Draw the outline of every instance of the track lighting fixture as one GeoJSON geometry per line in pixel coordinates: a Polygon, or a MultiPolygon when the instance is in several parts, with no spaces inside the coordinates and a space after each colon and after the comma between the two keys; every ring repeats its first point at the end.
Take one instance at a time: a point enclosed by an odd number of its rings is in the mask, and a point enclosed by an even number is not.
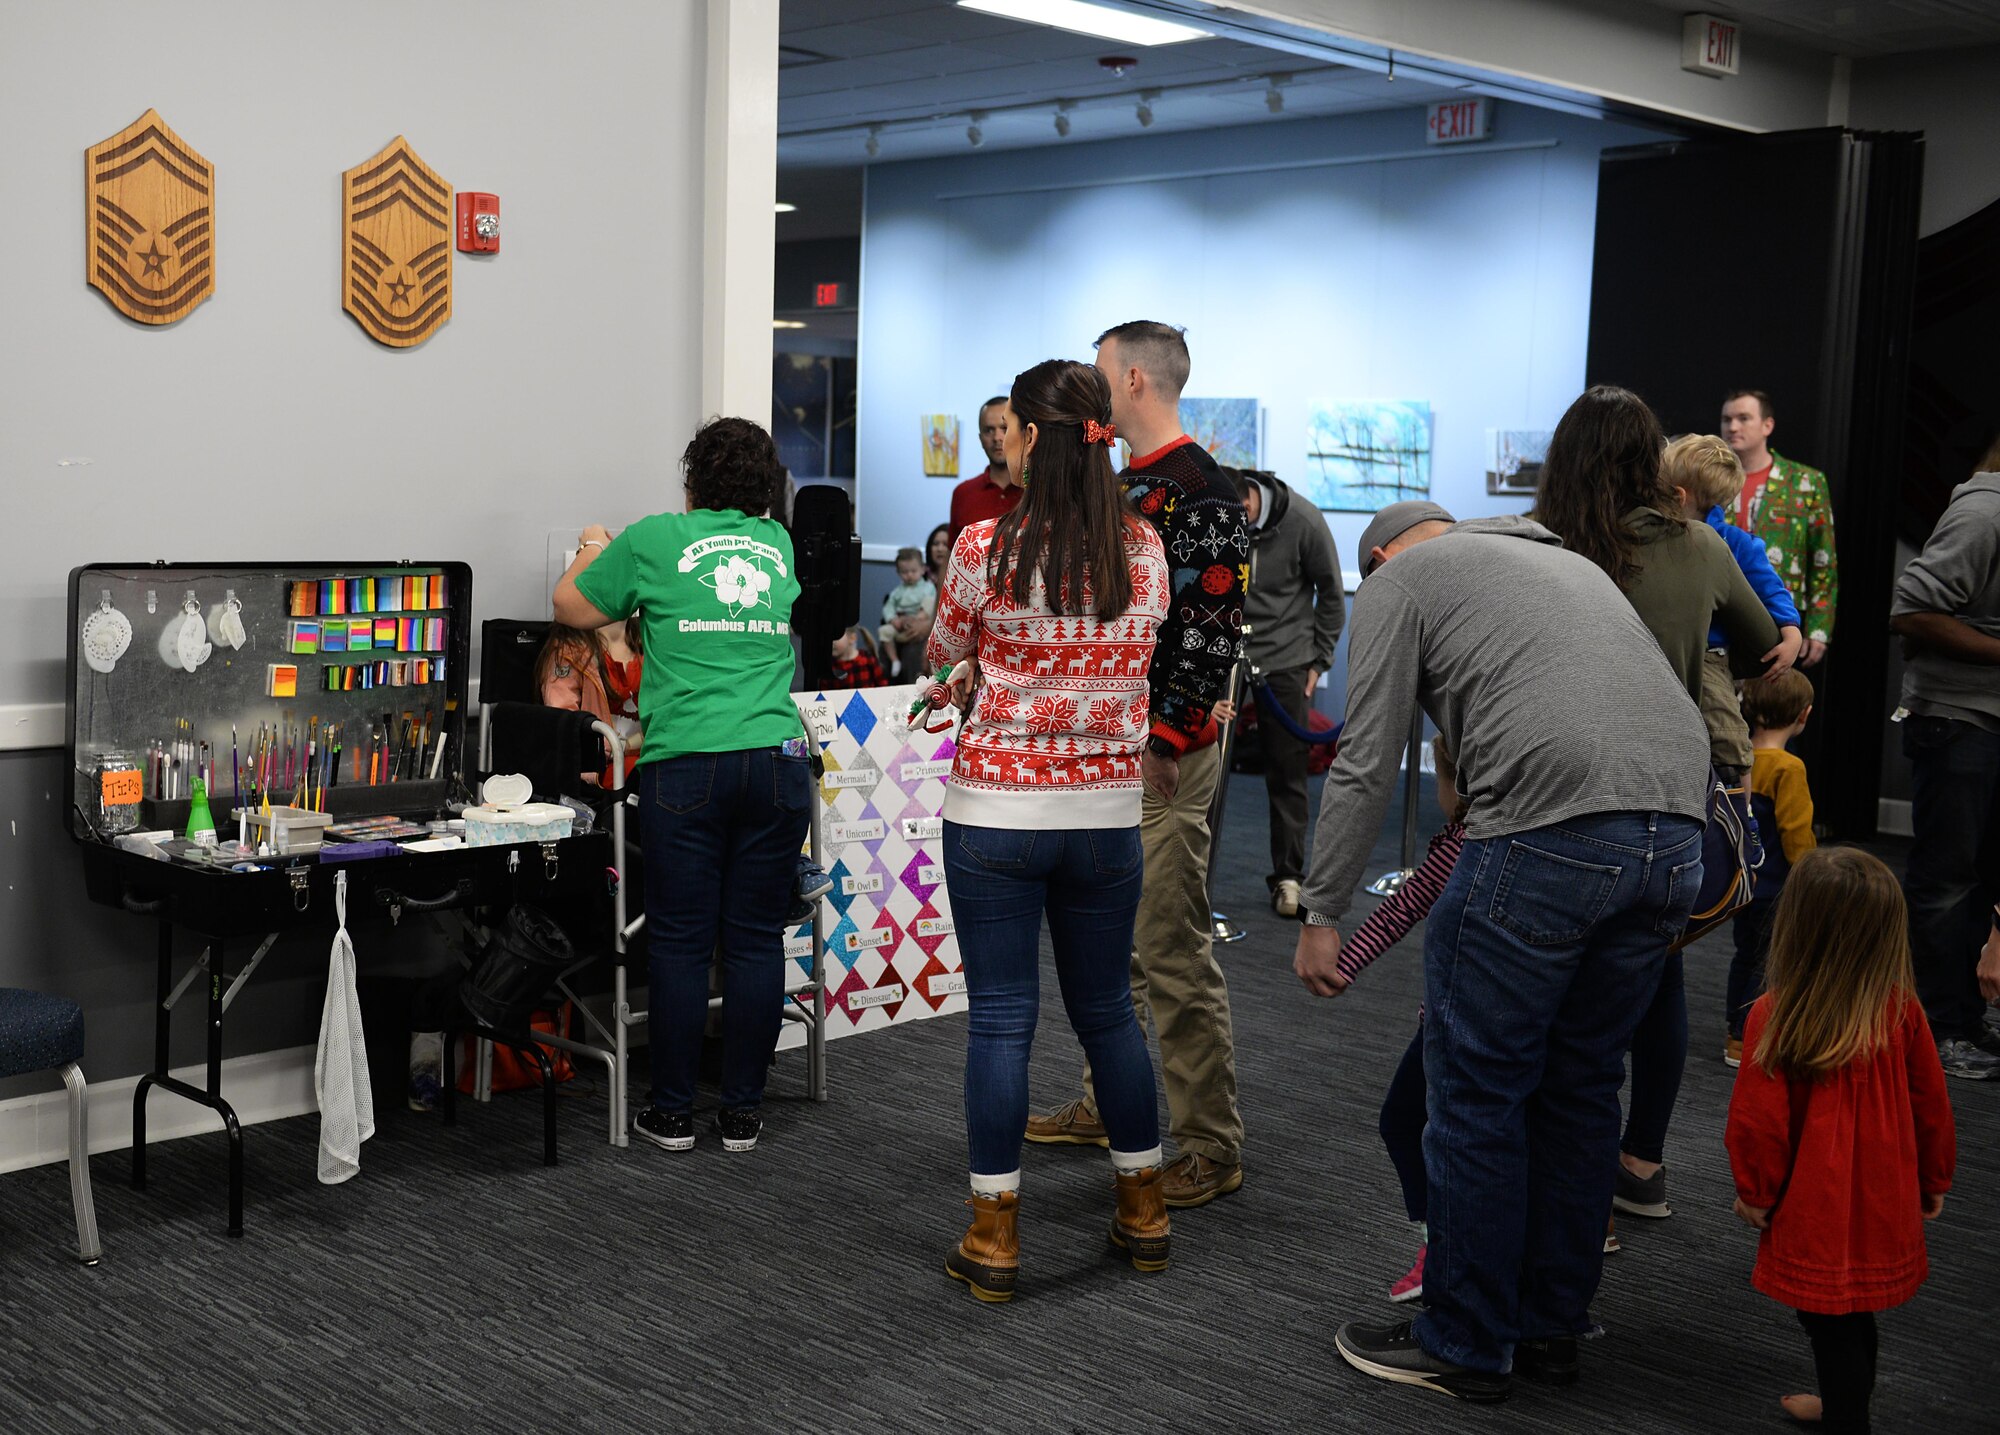
{"type": "Polygon", "coordinates": [[[1159,97],[1159,91],[1155,90],[1142,91],[1135,112],[1135,116],[1139,125],[1143,128],[1150,127],[1154,121],[1152,102],[1159,97]]]}
{"type": "Polygon", "coordinates": [[[864,147],[866,155],[871,159],[876,158],[880,152],[880,137],[882,126],[878,124],[869,125],[867,136],[864,147]]]}
{"type": "Polygon", "coordinates": [[[1071,134],[1072,124],[1069,114],[1073,104],[1068,101],[1063,101],[1058,104],[1054,118],[1054,128],[1059,137],[1066,138],[1071,134]]]}
{"type": "Polygon", "coordinates": [[[1284,110],[1285,102],[1281,85],[1291,79],[1291,75],[1272,75],[1267,77],[1267,89],[1264,97],[1268,112],[1276,115],[1284,110]]]}
{"type": "Polygon", "coordinates": [[[973,111],[970,116],[971,122],[967,128],[966,135],[969,144],[974,148],[980,147],[984,141],[982,125],[987,116],[985,111],[973,111]]]}

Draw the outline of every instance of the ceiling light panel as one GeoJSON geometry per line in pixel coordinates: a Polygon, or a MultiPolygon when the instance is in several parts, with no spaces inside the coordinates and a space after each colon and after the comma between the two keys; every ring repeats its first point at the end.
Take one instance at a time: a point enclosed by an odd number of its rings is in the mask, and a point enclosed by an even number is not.
{"type": "Polygon", "coordinates": [[[1159,46],[1208,37],[1210,33],[1188,25],[1125,12],[1079,0],[957,0],[960,8],[1031,24],[1036,24],[1138,46],[1159,46]]]}

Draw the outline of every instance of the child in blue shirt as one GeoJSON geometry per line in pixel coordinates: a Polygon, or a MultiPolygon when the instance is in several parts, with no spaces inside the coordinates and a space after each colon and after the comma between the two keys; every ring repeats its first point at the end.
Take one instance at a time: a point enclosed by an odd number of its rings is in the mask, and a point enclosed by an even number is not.
{"type": "MultiPolygon", "coordinates": [[[[1790,670],[1802,645],[1800,615],[1792,595],[1773,568],[1762,542],[1726,521],[1724,506],[1733,504],[1744,483],[1744,472],[1734,453],[1721,438],[1711,435],[1685,435],[1668,444],[1662,464],[1666,482],[1682,495],[1685,516],[1691,521],[1705,521],[1724,539],[1745,578],[1780,630],[1781,640],[1765,678],[1790,670]]],[[[1712,627],[1704,667],[1700,706],[1710,738],[1712,763],[1726,784],[1735,786],[1752,765],[1751,736],[1739,703],[1722,632],[1712,627]]]]}

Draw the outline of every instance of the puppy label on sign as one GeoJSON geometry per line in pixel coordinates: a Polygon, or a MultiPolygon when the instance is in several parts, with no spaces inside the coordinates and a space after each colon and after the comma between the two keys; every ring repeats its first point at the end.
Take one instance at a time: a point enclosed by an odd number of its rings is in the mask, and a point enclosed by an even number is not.
{"type": "Polygon", "coordinates": [[[1681,66],[1685,71],[1717,77],[1736,76],[1740,69],[1739,28],[1735,22],[1705,13],[1691,13],[1684,16],[1682,59],[1681,66]]]}
{"type": "Polygon", "coordinates": [[[901,832],[904,839],[910,841],[935,840],[942,836],[942,817],[937,817],[903,819],[901,826],[901,832]]]}
{"type": "Polygon", "coordinates": [[[1426,123],[1426,139],[1428,144],[1453,144],[1487,140],[1491,134],[1493,101],[1483,96],[1435,103],[1429,106],[1426,123]]]}

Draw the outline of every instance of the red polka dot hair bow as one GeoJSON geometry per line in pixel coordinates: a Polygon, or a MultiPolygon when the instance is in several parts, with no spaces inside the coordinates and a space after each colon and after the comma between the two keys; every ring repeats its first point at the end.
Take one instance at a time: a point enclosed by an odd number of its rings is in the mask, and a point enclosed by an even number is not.
{"type": "Polygon", "coordinates": [[[1087,445],[1102,443],[1110,445],[1114,442],[1116,434],[1115,425],[1099,423],[1093,419],[1087,419],[1084,424],[1084,438],[1087,445]]]}

